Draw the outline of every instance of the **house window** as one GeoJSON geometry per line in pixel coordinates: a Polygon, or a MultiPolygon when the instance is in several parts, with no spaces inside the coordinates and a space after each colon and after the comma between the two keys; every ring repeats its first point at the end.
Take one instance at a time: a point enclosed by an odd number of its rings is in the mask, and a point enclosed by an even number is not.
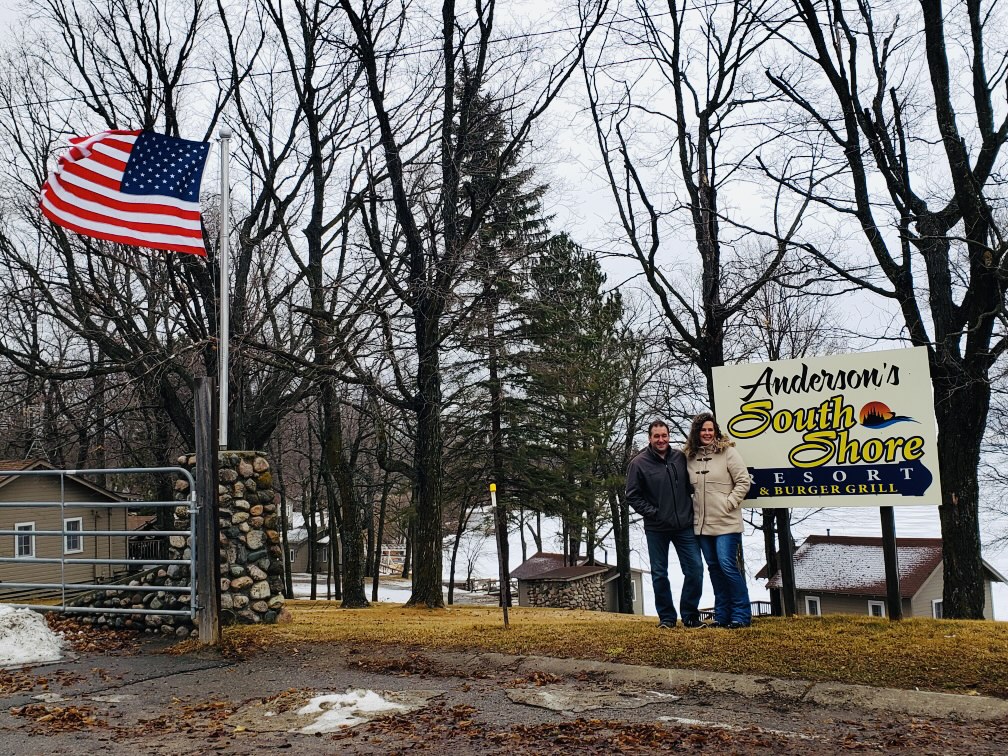
{"type": "Polygon", "coordinates": [[[806,614],[810,616],[821,616],[821,605],[819,597],[809,596],[805,597],[806,614]]]}
{"type": "MultiPolygon", "coordinates": [[[[31,534],[17,534],[15,537],[15,557],[20,558],[33,558],[35,555],[35,536],[31,534]]],[[[35,522],[24,522],[22,523],[15,523],[14,529],[17,531],[35,531],[35,522]]]]}
{"type": "Polygon", "coordinates": [[[288,550],[288,556],[289,564],[294,564],[296,556],[296,551],[293,547],[288,550]]]}
{"type": "Polygon", "coordinates": [[[943,599],[935,599],[931,601],[932,609],[932,614],[933,618],[938,619],[943,618],[943,599]]]}
{"type": "Polygon", "coordinates": [[[631,599],[632,603],[637,603],[637,596],[636,583],[632,577],[630,582],[631,590],[631,599]]]}
{"type": "Polygon", "coordinates": [[[64,519],[64,532],[66,530],[64,546],[64,553],[66,554],[83,552],[83,541],[80,533],[82,530],[82,517],[64,519]]]}
{"type": "Polygon", "coordinates": [[[881,601],[868,601],[868,615],[874,617],[885,617],[885,603],[881,601]]]}

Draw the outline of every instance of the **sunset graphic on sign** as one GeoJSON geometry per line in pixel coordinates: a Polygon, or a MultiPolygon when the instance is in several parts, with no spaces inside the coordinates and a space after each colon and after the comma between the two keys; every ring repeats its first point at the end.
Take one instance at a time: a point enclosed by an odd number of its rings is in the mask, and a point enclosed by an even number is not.
{"type": "Polygon", "coordinates": [[[895,423],[902,422],[918,422],[911,417],[895,414],[885,403],[878,401],[872,401],[864,405],[859,414],[860,423],[864,426],[870,428],[882,428],[895,423]]]}

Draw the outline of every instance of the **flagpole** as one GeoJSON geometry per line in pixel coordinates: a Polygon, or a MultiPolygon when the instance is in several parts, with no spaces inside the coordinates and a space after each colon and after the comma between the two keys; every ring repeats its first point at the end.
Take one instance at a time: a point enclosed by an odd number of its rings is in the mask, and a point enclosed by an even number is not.
{"type": "Polygon", "coordinates": [[[220,299],[219,328],[219,373],[218,377],[219,397],[219,449],[226,449],[228,445],[229,353],[229,248],[230,216],[229,157],[229,141],[232,130],[223,124],[219,129],[221,170],[220,246],[219,257],[220,283],[219,294],[220,299]]]}

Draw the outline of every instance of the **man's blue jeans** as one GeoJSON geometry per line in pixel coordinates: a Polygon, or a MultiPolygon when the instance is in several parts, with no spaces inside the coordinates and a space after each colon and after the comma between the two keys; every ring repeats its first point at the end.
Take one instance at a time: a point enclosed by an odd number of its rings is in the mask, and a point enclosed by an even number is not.
{"type": "Polygon", "coordinates": [[[684,623],[689,624],[699,621],[698,604],[702,594],[703,574],[703,564],[700,548],[692,527],[671,531],[645,531],[647,541],[656,609],[660,622],[674,625],[678,619],[668,576],[668,566],[670,545],[675,547],[684,579],[680,602],[681,615],[684,623]]]}
{"type": "Polygon", "coordinates": [[[733,622],[748,626],[751,622],[751,606],[745,576],[740,569],[741,532],[714,536],[698,535],[699,544],[706,562],[715,596],[715,621],[723,626],[733,622]]]}

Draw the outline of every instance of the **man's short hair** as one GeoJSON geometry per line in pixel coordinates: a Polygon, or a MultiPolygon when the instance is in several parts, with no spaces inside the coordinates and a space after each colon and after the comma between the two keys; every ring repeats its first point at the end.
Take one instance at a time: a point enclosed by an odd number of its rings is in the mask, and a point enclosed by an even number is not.
{"type": "Polygon", "coordinates": [[[650,437],[654,428],[657,427],[664,427],[666,431],[669,431],[669,427],[665,421],[658,419],[651,422],[648,427],[648,436],[650,437]]]}

